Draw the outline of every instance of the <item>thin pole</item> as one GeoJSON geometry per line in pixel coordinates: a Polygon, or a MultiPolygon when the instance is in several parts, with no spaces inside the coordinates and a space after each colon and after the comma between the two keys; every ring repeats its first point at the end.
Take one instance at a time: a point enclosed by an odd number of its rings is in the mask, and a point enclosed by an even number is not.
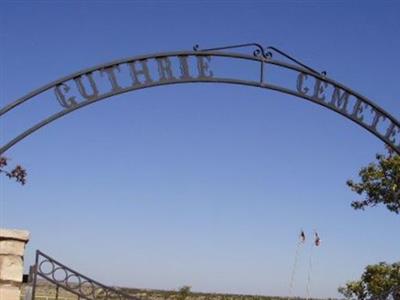
{"type": "Polygon", "coordinates": [[[309,260],[308,273],[307,279],[306,294],[306,299],[308,300],[310,299],[311,289],[311,277],[313,265],[312,257],[313,255],[313,249],[317,247],[319,247],[321,241],[319,236],[316,230],[314,230],[314,242],[313,242],[311,247],[309,260]]]}
{"type": "Polygon", "coordinates": [[[33,277],[33,281],[32,286],[33,284],[32,291],[32,300],[36,299],[35,298],[36,287],[37,281],[37,276],[38,266],[39,254],[37,250],[36,252],[35,265],[33,267],[33,272],[34,276],[33,277]]]}
{"type": "Polygon", "coordinates": [[[289,300],[292,296],[294,281],[296,271],[297,267],[298,261],[300,254],[301,247],[304,243],[305,239],[303,239],[304,235],[304,233],[302,230],[301,233],[300,238],[297,244],[294,261],[293,265],[292,270],[289,287],[289,294],[287,299],[289,300]]]}
{"type": "Polygon", "coordinates": [[[264,81],[264,61],[261,61],[260,66],[260,84],[262,85],[264,81]]]}
{"type": "Polygon", "coordinates": [[[309,300],[310,298],[310,287],[311,281],[312,263],[312,257],[314,246],[314,242],[311,247],[309,259],[308,272],[307,280],[306,293],[306,300],[309,300]]]}

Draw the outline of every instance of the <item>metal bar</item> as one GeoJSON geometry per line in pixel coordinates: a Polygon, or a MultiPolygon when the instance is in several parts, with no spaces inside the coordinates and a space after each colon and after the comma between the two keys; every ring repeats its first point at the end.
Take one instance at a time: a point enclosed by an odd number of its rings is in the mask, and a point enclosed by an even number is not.
{"type": "Polygon", "coordinates": [[[326,75],[326,72],[319,72],[308,66],[296,59],[284,52],[275,47],[271,46],[266,48],[274,51],[278,53],[283,56],[299,65],[304,68],[316,74],[326,75]]]}
{"type": "Polygon", "coordinates": [[[34,274],[33,281],[32,286],[33,284],[32,291],[32,300],[35,300],[35,296],[37,280],[37,269],[39,258],[39,253],[40,252],[36,251],[35,264],[33,268],[34,268],[33,273],[34,274]]]}
{"type": "Polygon", "coordinates": [[[193,50],[202,52],[217,51],[224,50],[241,48],[248,47],[255,47],[258,49],[253,52],[254,57],[255,56],[263,56],[264,58],[268,58],[271,56],[270,53],[266,52],[264,48],[261,44],[257,43],[247,43],[243,44],[239,44],[227,46],[213,48],[203,49],[199,49],[199,45],[197,43],[193,48],[193,50]]]}

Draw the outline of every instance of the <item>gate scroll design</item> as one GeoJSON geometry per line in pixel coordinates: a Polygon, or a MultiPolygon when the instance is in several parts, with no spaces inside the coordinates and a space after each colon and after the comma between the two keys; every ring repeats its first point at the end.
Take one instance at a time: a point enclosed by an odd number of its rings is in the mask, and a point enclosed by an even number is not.
{"type": "Polygon", "coordinates": [[[33,268],[33,277],[32,300],[34,300],[38,281],[38,277],[39,277],[55,285],[56,287],[56,299],[58,299],[58,289],[60,288],[76,295],[78,299],[95,300],[140,300],[139,298],[126,294],[114,288],[102,284],[66,266],[37,249],[36,254],[35,264],[33,268]]]}

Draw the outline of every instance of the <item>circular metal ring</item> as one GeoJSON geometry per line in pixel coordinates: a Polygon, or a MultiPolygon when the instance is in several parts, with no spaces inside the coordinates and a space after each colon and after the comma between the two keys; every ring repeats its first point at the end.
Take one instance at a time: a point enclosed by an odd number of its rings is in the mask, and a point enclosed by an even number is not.
{"type": "Polygon", "coordinates": [[[73,289],[77,289],[79,288],[81,284],[81,280],[80,276],[77,275],[72,273],[67,276],[65,283],[68,288],[73,289]],[[75,283],[71,282],[70,279],[75,277],[77,278],[77,282],[75,283]]]}
{"type": "Polygon", "coordinates": [[[50,275],[54,272],[55,268],[55,266],[53,262],[47,259],[45,260],[44,260],[39,264],[38,269],[39,272],[44,275],[50,275]],[[46,264],[46,263],[51,265],[51,271],[47,272],[45,272],[43,268],[45,268],[42,266],[46,264]]]}
{"type": "Polygon", "coordinates": [[[65,282],[67,280],[68,274],[67,270],[63,267],[56,267],[52,273],[52,278],[57,282],[65,282]],[[57,274],[56,273],[61,270],[64,274],[63,279],[60,279],[56,278],[57,274]]]}

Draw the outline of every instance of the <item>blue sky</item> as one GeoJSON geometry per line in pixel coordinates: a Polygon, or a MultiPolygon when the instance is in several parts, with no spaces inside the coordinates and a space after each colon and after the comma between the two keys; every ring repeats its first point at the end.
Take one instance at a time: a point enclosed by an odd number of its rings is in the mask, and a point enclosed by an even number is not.
{"type": "MultiPolygon", "coordinates": [[[[365,265],[382,261],[399,261],[399,216],[378,207],[362,212],[351,210],[350,202],[358,198],[344,185],[348,178],[356,178],[359,168],[374,159],[375,153],[383,151],[383,144],[368,132],[331,111],[286,95],[254,88],[224,85],[189,84],[154,88],[120,95],[77,111],[40,130],[7,152],[13,163],[20,163],[29,171],[28,184],[23,187],[1,178],[1,226],[31,230],[32,237],[27,249],[26,265],[32,264],[35,249],[40,249],[88,275],[108,284],[161,289],[173,289],[190,284],[195,291],[287,295],[298,232],[301,227],[310,233],[317,228],[323,243],[313,254],[311,294],[316,297],[336,297],[338,286],[349,280],[358,278],[365,265]]],[[[171,50],[190,50],[194,44],[209,47],[246,42],[256,42],[281,48],[319,70],[327,70],[330,77],[357,90],[400,118],[399,68],[400,37],[400,4],[395,1],[314,1],[187,1],[15,2],[2,1],[0,5],[0,96],[1,106],[48,82],[86,67],[132,55],[171,50]]],[[[310,247],[308,243],[301,254],[294,284],[294,295],[304,296],[310,247]]],[[[27,109],[22,114],[1,123],[1,140],[32,115],[27,109]]]]}

